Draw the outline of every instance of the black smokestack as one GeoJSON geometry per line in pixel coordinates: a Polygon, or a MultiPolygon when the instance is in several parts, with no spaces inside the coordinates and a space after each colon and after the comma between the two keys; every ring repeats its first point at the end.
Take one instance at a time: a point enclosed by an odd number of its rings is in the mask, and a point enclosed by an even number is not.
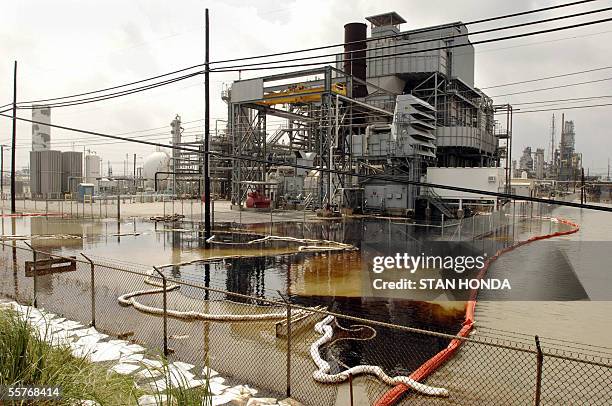
{"type": "MultiPolygon", "coordinates": [[[[344,60],[343,69],[346,73],[351,74],[356,78],[365,82],[366,78],[366,53],[367,47],[366,43],[367,33],[367,25],[363,23],[349,23],[344,25],[345,33],[344,40],[345,44],[344,49],[344,60]]],[[[352,96],[357,98],[367,96],[367,86],[354,80],[353,82],[352,96]]]]}

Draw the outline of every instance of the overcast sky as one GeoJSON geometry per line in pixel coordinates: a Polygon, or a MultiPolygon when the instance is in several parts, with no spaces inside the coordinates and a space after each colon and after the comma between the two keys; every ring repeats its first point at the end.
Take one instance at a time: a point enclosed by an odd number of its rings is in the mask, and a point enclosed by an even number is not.
{"type": "MultiPolygon", "coordinates": [[[[216,60],[342,42],[344,23],[364,21],[366,16],[394,10],[407,20],[404,30],[457,21],[468,21],[557,4],[565,1],[484,0],[444,1],[440,0],[356,1],[288,0],[226,1],[185,0],[175,1],[150,0],[48,1],[21,0],[3,2],[0,18],[0,106],[12,101],[13,60],[18,60],[18,100],[22,101],[73,94],[141,79],[203,62],[204,48],[204,8],[210,8],[211,30],[211,60],[216,60]]],[[[612,65],[612,22],[564,31],[476,46],[475,86],[484,87],[612,65]]],[[[52,123],[109,133],[123,133],[167,126],[149,133],[170,131],[169,122],[179,113],[184,121],[203,119],[204,89],[201,78],[196,77],[165,87],[125,97],[52,111],[52,123]]],[[[612,150],[610,116],[612,106],[565,111],[566,119],[574,120],[576,128],[576,150],[584,153],[584,165],[593,172],[604,173],[612,150]]],[[[125,153],[147,156],[154,148],[132,144],[99,145],[105,140],[51,129],[52,149],[83,150],[84,145],[102,156],[105,163],[110,160],[115,174],[122,174],[125,153]]],[[[544,147],[548,158],[552,112],[516,114],[514,122],[515,159],[525,146],[544,147]]],[[[514,103],[612,94],[611,80],[593,84],[494,98],[495,103],[514,103]]],[[[491,96],[591,80],[612,78],[612,69],[528,84],[484,90],[491,96]]],[[[211,75],[212,118],[226,118],[226,109],[219,95],[224,85],[237,78],[237,73],[211,75]]],[[[612,6],[612,0],[600,0],[587,4],[514,19],[513,23],[612,6]]],[[[31,143],[31,124],[18,123],[18,168],[26,166],[31,143]]],[[[609,12],[504,32],[516,33],[611,17],[609,12]]],[[[11,126],[9,119],[0,117],[0,143],[10,143],[11,126]]],[[[512,23],[505,20],[467,27],[471,31],[512,23]]],[[[567,105],[612,103],[611,99],[599,99],[583,103],[572,102],[567,105]]],[[[472,41],[499,36],[499,34],[472,36],[472,41]]],[[[164,135],[152,135],[153,140],[165,142],[164,135]]],[[[193,131],[202,122],[184,125],[193,131]]],[[[22,117],[31,118],[30,110],[20,111],[22,117]]],[[[562,111],[556,111],[558,127],[562,111]]],[[[258,73],[243,73],[244,79],[258,73]]]]}

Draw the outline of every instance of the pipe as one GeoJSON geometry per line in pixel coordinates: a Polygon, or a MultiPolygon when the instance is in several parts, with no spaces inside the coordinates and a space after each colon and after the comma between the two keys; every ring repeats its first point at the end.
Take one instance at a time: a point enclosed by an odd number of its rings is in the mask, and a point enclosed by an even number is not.
{"type": "MultiPolygon", "coordinates": [[[[349,23],[344,25],[344,40],[345,38],[343,70],[348,74],[364,82],[366,81],[366,72],[367,68],[366,61],[366,54],[367,46],[366,42],[367,34],[367,25],[363,23],[349,23]]],[[[368,95],[367,86],[360,82],[356,82],[351,78],[352,88],[351,98],[361,98],[368,95]]]]}
{"type": "Polygon", "coordinates": [[[158,182],[158,174],[162,174],[181,175],[198,175],[201,173],[197,171],[183,171],[179,172],[169,171],[156,171],[154,175],[154,189],[156,193],[158,190],[158,186],[157,188],[158,182]]]}

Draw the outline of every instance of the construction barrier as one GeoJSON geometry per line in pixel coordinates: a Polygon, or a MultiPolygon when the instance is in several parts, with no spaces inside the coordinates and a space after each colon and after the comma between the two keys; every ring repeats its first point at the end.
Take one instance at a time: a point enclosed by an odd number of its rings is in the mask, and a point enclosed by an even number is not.
{"type": "Polygon", "coordinates": [[[10,218],[15,217],[47,217],[58,216],[62,216],[62,214],[60,213],[11,213],[9,214],[1,214],[0,217],[6,217],[10,218]]]}
{"type": "MultiPolygon", "coordinates": [[[[415,381],[421,381],[425,379],[451,358],[461,345],[464,340],[460,338],[456,338],[451,340],[447,347],[436,354],[409,375],[409,378],[415,381]]],[[[572,229],[564,231],[559,231],[549,234],[534,236],[530,238],[499,250],[485,262],[483,267],[477,276],[478,279],[483,279],[491,263],[505,253],[532,242],[575,233],[579,231],[579,225],[564,219],[552,218],[549,220],[564,224],[569,225],[572,229]]],[[[464,321],[461,329],[457,335],[459,337],[468,337],[473,327],[474,323],[475,308],[477,300],[478,290],[474,288],[470,294],[470,298],[467,302],[464,321]]],[[[411,388],[403,383],[399,383],[393,388],[384,394],[374,405],[377,406],[390,406],[396,404],[406,393],[411,388]]]]}

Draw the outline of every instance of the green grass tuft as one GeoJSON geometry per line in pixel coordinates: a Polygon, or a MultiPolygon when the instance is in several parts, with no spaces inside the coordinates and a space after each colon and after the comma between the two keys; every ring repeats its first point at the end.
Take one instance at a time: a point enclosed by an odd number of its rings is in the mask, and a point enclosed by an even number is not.
{"type": "MultiPolygon", "coordinates": [[[[148,393],[136,387],[134,377],[115,373],[108,370],[107,366],[93,363],[84,358],[73,357],[70,347],[51,346],[27,320],[27,316],[21,316],[12,310],[3,309],[0,313],[0,385],[15,386],[31,385],[38,386],[58,386],[62,388],[62,400],[60,404],[75,404],[77,400],[93,400],[102,405],[136,405],[138,397],[148,393]]],[[[203,397],[207,394],[206,385],[202,388],[184,389],[171,384],[168,379],[167,390],[159,390],[151,394],[158,396],[166,394],[175,400],[175,404],[184,405],[201,405],[203,397]]],[[[168,362],[162,358],[164,372],[168,375],[168,362]]],[[[52,404],[58,404],[57,400],[52,404]]]]}

